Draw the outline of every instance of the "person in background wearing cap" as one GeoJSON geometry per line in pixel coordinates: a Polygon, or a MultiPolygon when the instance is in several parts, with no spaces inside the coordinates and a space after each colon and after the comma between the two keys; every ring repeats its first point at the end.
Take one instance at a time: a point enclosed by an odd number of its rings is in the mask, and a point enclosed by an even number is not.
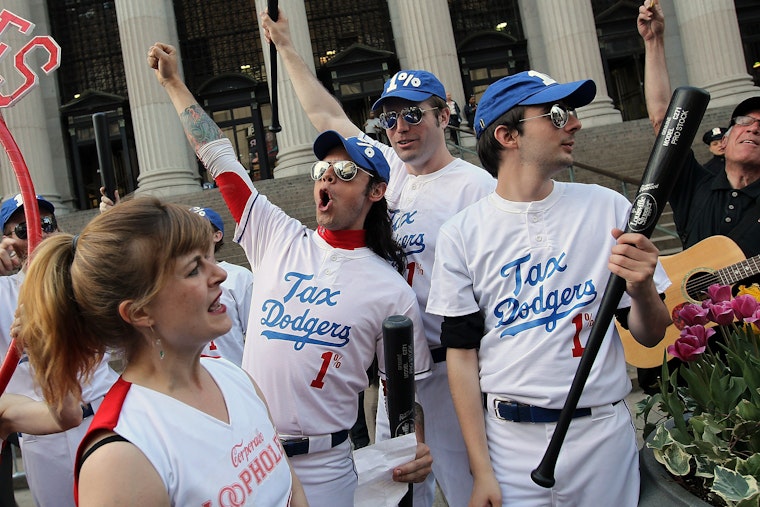
{"type": "MultiPolygon", "coordinates": [[[[82,423],[64,432],[45,435],[22,433],[20,441],[24,468],[29,488],[38,507],[59,507],[74,506],[73,493],[74,476],[73,471],[76,450],[105,394],[119,376],[108,364],[110,357],[106,357],[97,367],[88,383],[82,385],[82,423]]],[[[4,355],[11,341],[10,330],[15,314],[21,285],[25,278],[28,251],[27,228],[24,212],[24,202],[20,193],[4,202],[0,208],[0,219],[2,223],[3,241],[0,256],[8,256],[13,266],[22,268],[12,275],[4,266],[0,278],[0,291],[4,304],[0,305],[0,355],[4,355]]],[[[28,359],[24,353],[6,389],[7,393],[23,395],[37,401],[43,401],[42,393],[34,382],[28,359]]],[[[41,196],[37,196],[43,240],[58,232],[54,205],[41,196]]]]}
{"type": "MultiPolygon", "coordinates": [[[[741,101],[733,111],[728,128],[719,143],[724,152],[724,168],[714,173],[699,165],[692,152],[682,168],[670,194],[669,202],[673,211],[673,219],[684,249],[688,249],[706,238],[718,235],[727,237],[739,247],[747,258],[760,254],[760,137],[760,95],[741,101]]],[[[639,10],[637,25],[645,47],[645,64],[644,87],[647,110],[656,135],[664,119],[672,95],[664,50],[664,36],[665,22],[661,6],[657,2],[652,7],[646,0],[639,10]]],[[[646,392],[658,392],[657,381],[661,374],[661,367],[639,370],[639,383],[646,392]]],[[[678,359],[671,359],[668,363],[671,372],[681,363],[678,359]]],[[[747,283],[759,280],[755,279],[741,281],[747,283]]],[[[721,337],[721,333],[716,333],[715,338],[721,337]]]]}
{"type": "MultiPolygon", "coordinates": [[[[221,261],[218,265],[227,272],[227,278],[221,285],[223,290],[221,301],[227,308],[227,313],[232,321],[232,328],[228,333],[213,340],[204,348],[203,354],[212,357],[223,357],[237,365],[242,366],[243,351],[248,323],[253,286],[253,273],[245,267],[221,261]]],[[[214,253],[217,253],[224,243],[224,224],[220,215],[211,208],[193,207],[190,210],[208,219],[214,230],[214,253]]]]}
{"type": "Polygon", "coordinates": [[[470,127],[470,128],[474,129],[474,120],[477,109],[476,99],[475,95],[471,95],[468,100],[468,102],[465,106],[465,116],[470,127]]]}
{"type": "Polygon", "coordinates": [[[703,168],[713,174],[716,174],[724,171],[725,165],[725,147],[722,142],[723,137],[727,130],[727,129],[720,127],[714,127],[703,134],[702,140],[708,147],[710,152],[713,156],[706,162],[702,164],[703,168]]]}
{"type": "MultiPolygon", "coordinates": [[[[313,145],[318,160],[312,169],[318,230],[313,231],[281,211],[258,192],[244,168],[239,163],[229,140],[198,104],[178,75],[176,49],[158,42],[148,51],[148,63],[173,103],[195,153],[213,177],[237,225],[236,240],[243,247],[256,277],[242,367],[251,374],[264,392],[283,445],[312,507],[352,506],[357,482],[348,434],[357,416],[358,394],[369,385],[366,373],[376,354],[383,365],[382,324],[389,315],[409,316],[415,329],[414,366],[418,376],[430,375],[431,358],[421,331],[421,316],[414,293],[395,268],[402,266],[402,252],[393,239],[384,195],[390,171],[381,152],[359,137],[345,138],[333,131],[322,132],[313,145]]],[[[425,443],[417,446],[417,459],[394,469],[393,479],[408,482],[424,480],[430,470],[431,456],[425,443]]]]}
{"type": "Polygon", "coordinates": [[[643,234],[623,233],[632,205],[622,194],[602,186],[554,181],[552,177],[573,163],[574,136],[582,126],[573,109],[589,104],[596,94],[595,82],[587,80],[561,84],[540,72],[526,71],[499,80],[489,86],[481,98],[476,118],[477,151],[485,168],[497,176],[497,190],[444,223],[439,234],[427,311],[444,317],[441,342],[448,347],[449,378],[456,411],[463,430],[475,485],[469,506],[610,505],[636,507],[639,493],[638,457],[635,430],[624,399],[631,389],[623,349],[614,324],[609,326],[576,409],[556,465],[556,484],[549,490],[531,481],[531,471],[540,463],[572,383],[611,272],[625,279],[627,287],[618,307],[636,339],[650,346],[660,341],[671,318],[659,295],[670,284],[658,261],[658,249],[643,234]]]}
{"type": "MultiPolygon", "coordinates": [[[[427,302],[438,231],[442,223],[457,212],[487,195],[495,188],[495,179],[481,168],[451,155],[446,144],[446,129],[450,120],[445,87],[432,73],[421,70],[402,70],[385,82],[382,96],[372,105],[384,127],[390,146],[364,138],[382,153],[392,170],[386,193],[396,239],[406,254],[406,278],[413,289],[423,312],[427,302]]],[[[427,313],[423,313],[425,333],[434,360],[433,375],[416,383],[418,398],[424,410],[425,439],[434,458],[433,473],[423,485],[414,484],[414,507],[430,507],[434,501],[436,480],[450,506],[466,505],[472,488],[472,477],[468,468],[466,451],[454,410],[447,378],[446,353],[440,342],[441,317],[427,313]]],[[[318,131],[332,129],[347,137],[361,135],[361,129],[352,123],[337,100],[322,85],[293,47],[287,17],[281,8],[277,24],[264,12],[261,16],[261,24],[267,38],[277,46],[278,53],[303,108],[318,131]]],[[[379,394],[376,428],[376,441],[390,437],[384,399],[386,395],[381,387],[379,394]]]]}

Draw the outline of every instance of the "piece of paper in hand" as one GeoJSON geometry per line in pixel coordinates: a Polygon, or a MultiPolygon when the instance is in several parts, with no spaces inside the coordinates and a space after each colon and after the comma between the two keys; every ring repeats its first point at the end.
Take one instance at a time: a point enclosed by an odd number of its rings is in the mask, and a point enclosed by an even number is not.
{"type": "Polygon", "coordinates": [[[392,481],[392,472],[395,467],[412,461],[415,457],[417,441],[414,432],[413,433],[394,438],[354,451],[354,460],[356,469],[358,473],[358,485],[354,498],[354,507],[396,507],[408,489],[408,484],[392,481]]]}

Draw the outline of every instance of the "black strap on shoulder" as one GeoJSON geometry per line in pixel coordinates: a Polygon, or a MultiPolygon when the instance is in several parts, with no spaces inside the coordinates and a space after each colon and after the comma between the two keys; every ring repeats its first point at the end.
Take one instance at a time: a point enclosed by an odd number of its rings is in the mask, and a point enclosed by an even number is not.
{"type": "Polygon", "coordinates": [[[86,459],[95,451],[101,447],[107,444],[114,442],[128,442],[128,440],[118,434],[114,434],[104,438],[98,441],[94,444],[88,450],[83,453],[81,458],[77,464],[77,474],[78,476],[82,466],[86,459]]]}

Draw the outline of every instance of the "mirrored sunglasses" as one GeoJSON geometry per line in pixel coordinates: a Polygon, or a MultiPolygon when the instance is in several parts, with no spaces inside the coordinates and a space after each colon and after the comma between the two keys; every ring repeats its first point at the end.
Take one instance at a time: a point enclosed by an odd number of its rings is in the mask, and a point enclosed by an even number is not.
{"type": "Polygon", "coordinates": [[[757,122],[760,124],[760,119],[750,116],[738,116],[733,119],[733,123],[737,125],[744,126],[750,126],[757,122]]]}
{"type": "MultiPolygon", "coordinates": [[[[55,217],[51,216],[41,217],[41,228],[43,233],[51,234],[57,230],[57,222],[55,217]]],[[[26,240],[28,236],[27,231],[27,222],[23,222],[16,225],[12,231],[18,238],[22,240],[26,240]]],[[[10,233],[6,234],[10,236],[10,233]]]]}
{"type": "Polygon", "coordinates": [[[328,169],[332,167],[335,174],[338,178],[344,181],[350,181],[355,177],[359,170],[363,171],[372,177],[371,173],[355,164],[353,161],[337,161],[333,162],[323,161],[317,161],[312,165],[311,172],[311,178],[315,181],[320,180],[328,169]]]}
{"type": "Polygon", "coordinates": [[[403,117],[404,121],[411,125],[418,125],[422,120],[424,113],[438,109],[437,107],[426,109],[422,109],[417,106],[411,106],[402,109],[400,112],[392,111],[387,111],[380,114],[378,118],[381,126],[386,129],[392,129],[396,126],[399,114],[403,117]]]}
{"type": "Polygon", "coordinates": [[[553,104],[548,113],[543,114],[527,118],[521,119],[520,122],[523,122],[534,119],[548,116],[555,127],[559,129],[564,128],[568,121],[571,115],[575,117],[575,111],[573,108],[569,108],[559,104],[553,104]]]}

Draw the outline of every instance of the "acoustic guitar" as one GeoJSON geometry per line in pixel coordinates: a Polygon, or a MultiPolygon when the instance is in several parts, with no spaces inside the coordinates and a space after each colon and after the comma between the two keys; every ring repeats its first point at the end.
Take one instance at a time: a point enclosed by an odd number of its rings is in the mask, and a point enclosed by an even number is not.
{"type": "Polygon", "coordinates": [[[672,283],[665,293],[665,303],[670,313],[673,323],[669,325],[662,341],[654,347],[648,348],[638,343],[628,330],[615,321],[624,347],[626,360],[629,364],[641,368],[661,366],[666,348],[675,342],[679,337],[684,324],[677,314],[683,306],[690,303],[700,303],[705,297],[707,288],[712,284],[733,285],[760,272],[760,255],[747,259],[740,248],[730,238],[723,236],[712,236],[679,253],[659,258],[672,283]]]}

